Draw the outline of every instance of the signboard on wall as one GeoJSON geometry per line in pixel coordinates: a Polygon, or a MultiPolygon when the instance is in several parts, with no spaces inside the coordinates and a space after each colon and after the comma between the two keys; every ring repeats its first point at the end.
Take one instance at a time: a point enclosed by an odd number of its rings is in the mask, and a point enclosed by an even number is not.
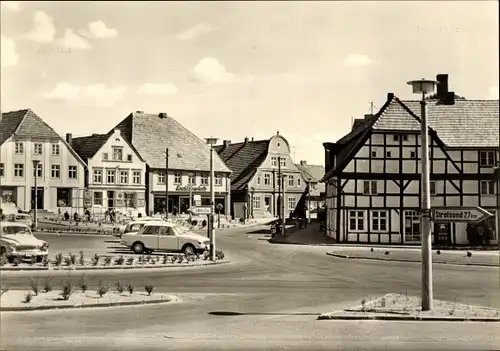
{"type": "Polygon", "coordinates": [[[207,191],[207,187],[203,185],[197,186],[188,186],[190,185],[183,186],[179,186],[181,185],[177,186],[175,190],[178,191],[207,191]]]}
{"type": "Polygon", "coordinates": [[[433,221],[436,223],[450,223],[455,222],[476,223],[480,222],[485,219],[494,215],[480,207],[438,207],[432,209],[433,215],[433,221]]]}

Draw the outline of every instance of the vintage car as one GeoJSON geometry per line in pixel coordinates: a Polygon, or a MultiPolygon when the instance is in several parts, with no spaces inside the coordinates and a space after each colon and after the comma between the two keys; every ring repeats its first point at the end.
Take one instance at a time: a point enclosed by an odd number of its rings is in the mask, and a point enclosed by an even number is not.
{"type": "Polygon", "coordinates": [[[12,222],[16,222],[28,225],[31,228],[33,224],[33,221],[30,215],[28,214],[22,213],[18,213],[16,214],[12,214],[8,216],[8,220],[12,222]]]}
{"type": "Polygon", "coordinates": [[[131,221],[125,225],[118,227],[117,226],[117,230],[114,230],[112,234],[115,237],[122,237],[123,234],[131,232],[137,232],[145,223],[150,222],[156,222],[161,221],[161,219],[148,217],[143,217],[145,218],[139,218],[135,220],[131,221]]]}
{"type": "Polygon", "coordinates": [[[202,253],[210,248],[210,242],[207,237],[191,232],[186,228],[170,222],[146,222],[138,232],[132,232],[124,234],[121,238],[121,244],[126,246],[132,250],[135,254],[141,254],[145,252],[150,253],[154,251],[182,252],[186,255],[192,255],[198,253],[202,253]]]}
{"type": "Polygon", "coordinates": [[[49,252],[49,245],[46,241],[40,240],[34,237],[29,226],[28,225],[17,222],[4,221],[0,223],[0,256],[5,256],[10,263],[16,258],[20,260],[36,258],[37,261],[41,261],[49,252]]]}

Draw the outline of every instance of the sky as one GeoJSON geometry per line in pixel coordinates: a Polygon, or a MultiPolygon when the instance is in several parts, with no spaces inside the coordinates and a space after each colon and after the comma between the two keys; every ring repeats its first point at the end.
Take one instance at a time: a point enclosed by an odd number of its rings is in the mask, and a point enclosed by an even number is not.
{"type": "Polygon", "coordinates": [[[240,143],[246,137],[258,140],[270,138],[279,131],[291,144],[295,161],[305,160],[311,164],[324,164],[323,142],[334,142],[350,131],[353,118],[378,110],[384,103],[390,91],[402,99],[418,99],[406,82],[415,79],[433,79],[440,73],[448,73],[450,89],[469,99],[499,99],[499,22],[497,1],[440,1],[262,2],[29,2],[1,1],[1,108],[3,112],[30,108],[63,136],[68,133],[78,136],[107,132],[134,110],[152,113],[165,112],[201,138],[211,136],[240,143]]]}

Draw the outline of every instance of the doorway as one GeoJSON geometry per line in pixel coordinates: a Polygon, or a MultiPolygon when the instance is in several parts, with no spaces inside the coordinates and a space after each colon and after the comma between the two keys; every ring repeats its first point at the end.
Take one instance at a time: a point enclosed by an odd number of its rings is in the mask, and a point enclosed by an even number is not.
{"type": "Polygon", "coordinates": [[[282,209],[281,206],[281,198],[283,197],[279,196],[278,195],[277,201],[277,205],[276,203],[277,209],[277,216],[281,218],[282,209]]]}
{"type": "Polygon", "coordinates": [[[108,204],[108,208],[111,209],[115,207],[115,203],[114,199],[115,193],[114,191],[107,191],[108,204]]]}
{"type": "Polygon", "coordinates": [[[35,207],[35,197],[37,197],[37,206],[36,206],[38,210],[43,209],[44,209],[44,191],[43,187],[37,187],[37,196],[35,196],[35,189],[36,188],[32,187],[31,192],[31,209],[34,209],[35,207]]]}
{"type": "Polygon", "coordinates": [[[264,206],[265,212],[266,214],[271,212],[271,196],[267,195],[264,198],[264,206]]]}
{"type": "Polygon", "coordinates": [[[404,224],[405,222],[404,231],[404,235],[405,243],[421,243],[421,226],[420,213],[417,211],[404,211],[404,224]]]}
{"type": "Polygon", "coordinates": [[[435,223],[434,226],[434,244],[437,245],[450,245],[451,243],[451,231],[450,224],[448,223],[435,223]]]}

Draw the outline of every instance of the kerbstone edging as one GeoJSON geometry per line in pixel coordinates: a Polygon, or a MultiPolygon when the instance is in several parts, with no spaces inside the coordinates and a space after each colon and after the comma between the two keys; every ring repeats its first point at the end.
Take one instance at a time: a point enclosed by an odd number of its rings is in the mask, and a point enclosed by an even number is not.
{"type": "Polygon", "coordinates": [[[452,317],[454,316],[446,317],[418,316],[400,316],[396,315],[386,316],[365,316],[361,315],[357,316],[349,315],[321,315],[316,319],[321,320],[388,320],[395,321],[393,320],[402,321],[434,321],[457,322],[500,322],[500,318],[469,317],[468,318],[462,317],[452,317]]]}
{"type": "Polygon", "coordinates": [[[192,267],[199,267],[216,265],[227,264],[232,262],[229,260],[219,260],[221,261],[210,262],[212,261],[192,264],[185,264],[187,263],[171,265],[172,264],[142,265],[133,265],[129,266],[127,265],[117,266],[119,265],[111,266],[73,266],[51,267],[0,267],[0,271],[4,272],[15,271],[81,271],[90,270],[88,271],[99,270],[108,270],[145,269],[174,268],[181,267],[179,268],[192,267]]]}
{"type": "MultiPolygon", "coordinates": [[[[394,258],[387,259],[376,257],[368,257],[350,256],[341,254],[337,254],[332,252],[325,253],[330,256],[347,259],[367,260],[390,261],[397,262],[401,262],[422,263],[418,260],[406,259],[392,259],[394,258]]],[[[498,264],[489,264],[485,263],[481,264],[471,263],[446,262],[435,262],[434,260],[433,264],[457,265],[458,266],[468,266],[491,267],[498,267],[498,264]]]]}
{"type": "Polygon", "coordinates": [[[156,300],[138,301],[110,302],[96,303],[92,304],[78,305],[72,305],[46,306],[33,306],[11,307],[0,307],[0,311],[5,312],[19,312],[23,311],[46,310],[73,309],[92,308],[101,307],[99,308],[108,307],[128,306],[135,305],[160,304],[163,303],[172,303],[179,302],[172,299],[154,299],[156,300]]]}

